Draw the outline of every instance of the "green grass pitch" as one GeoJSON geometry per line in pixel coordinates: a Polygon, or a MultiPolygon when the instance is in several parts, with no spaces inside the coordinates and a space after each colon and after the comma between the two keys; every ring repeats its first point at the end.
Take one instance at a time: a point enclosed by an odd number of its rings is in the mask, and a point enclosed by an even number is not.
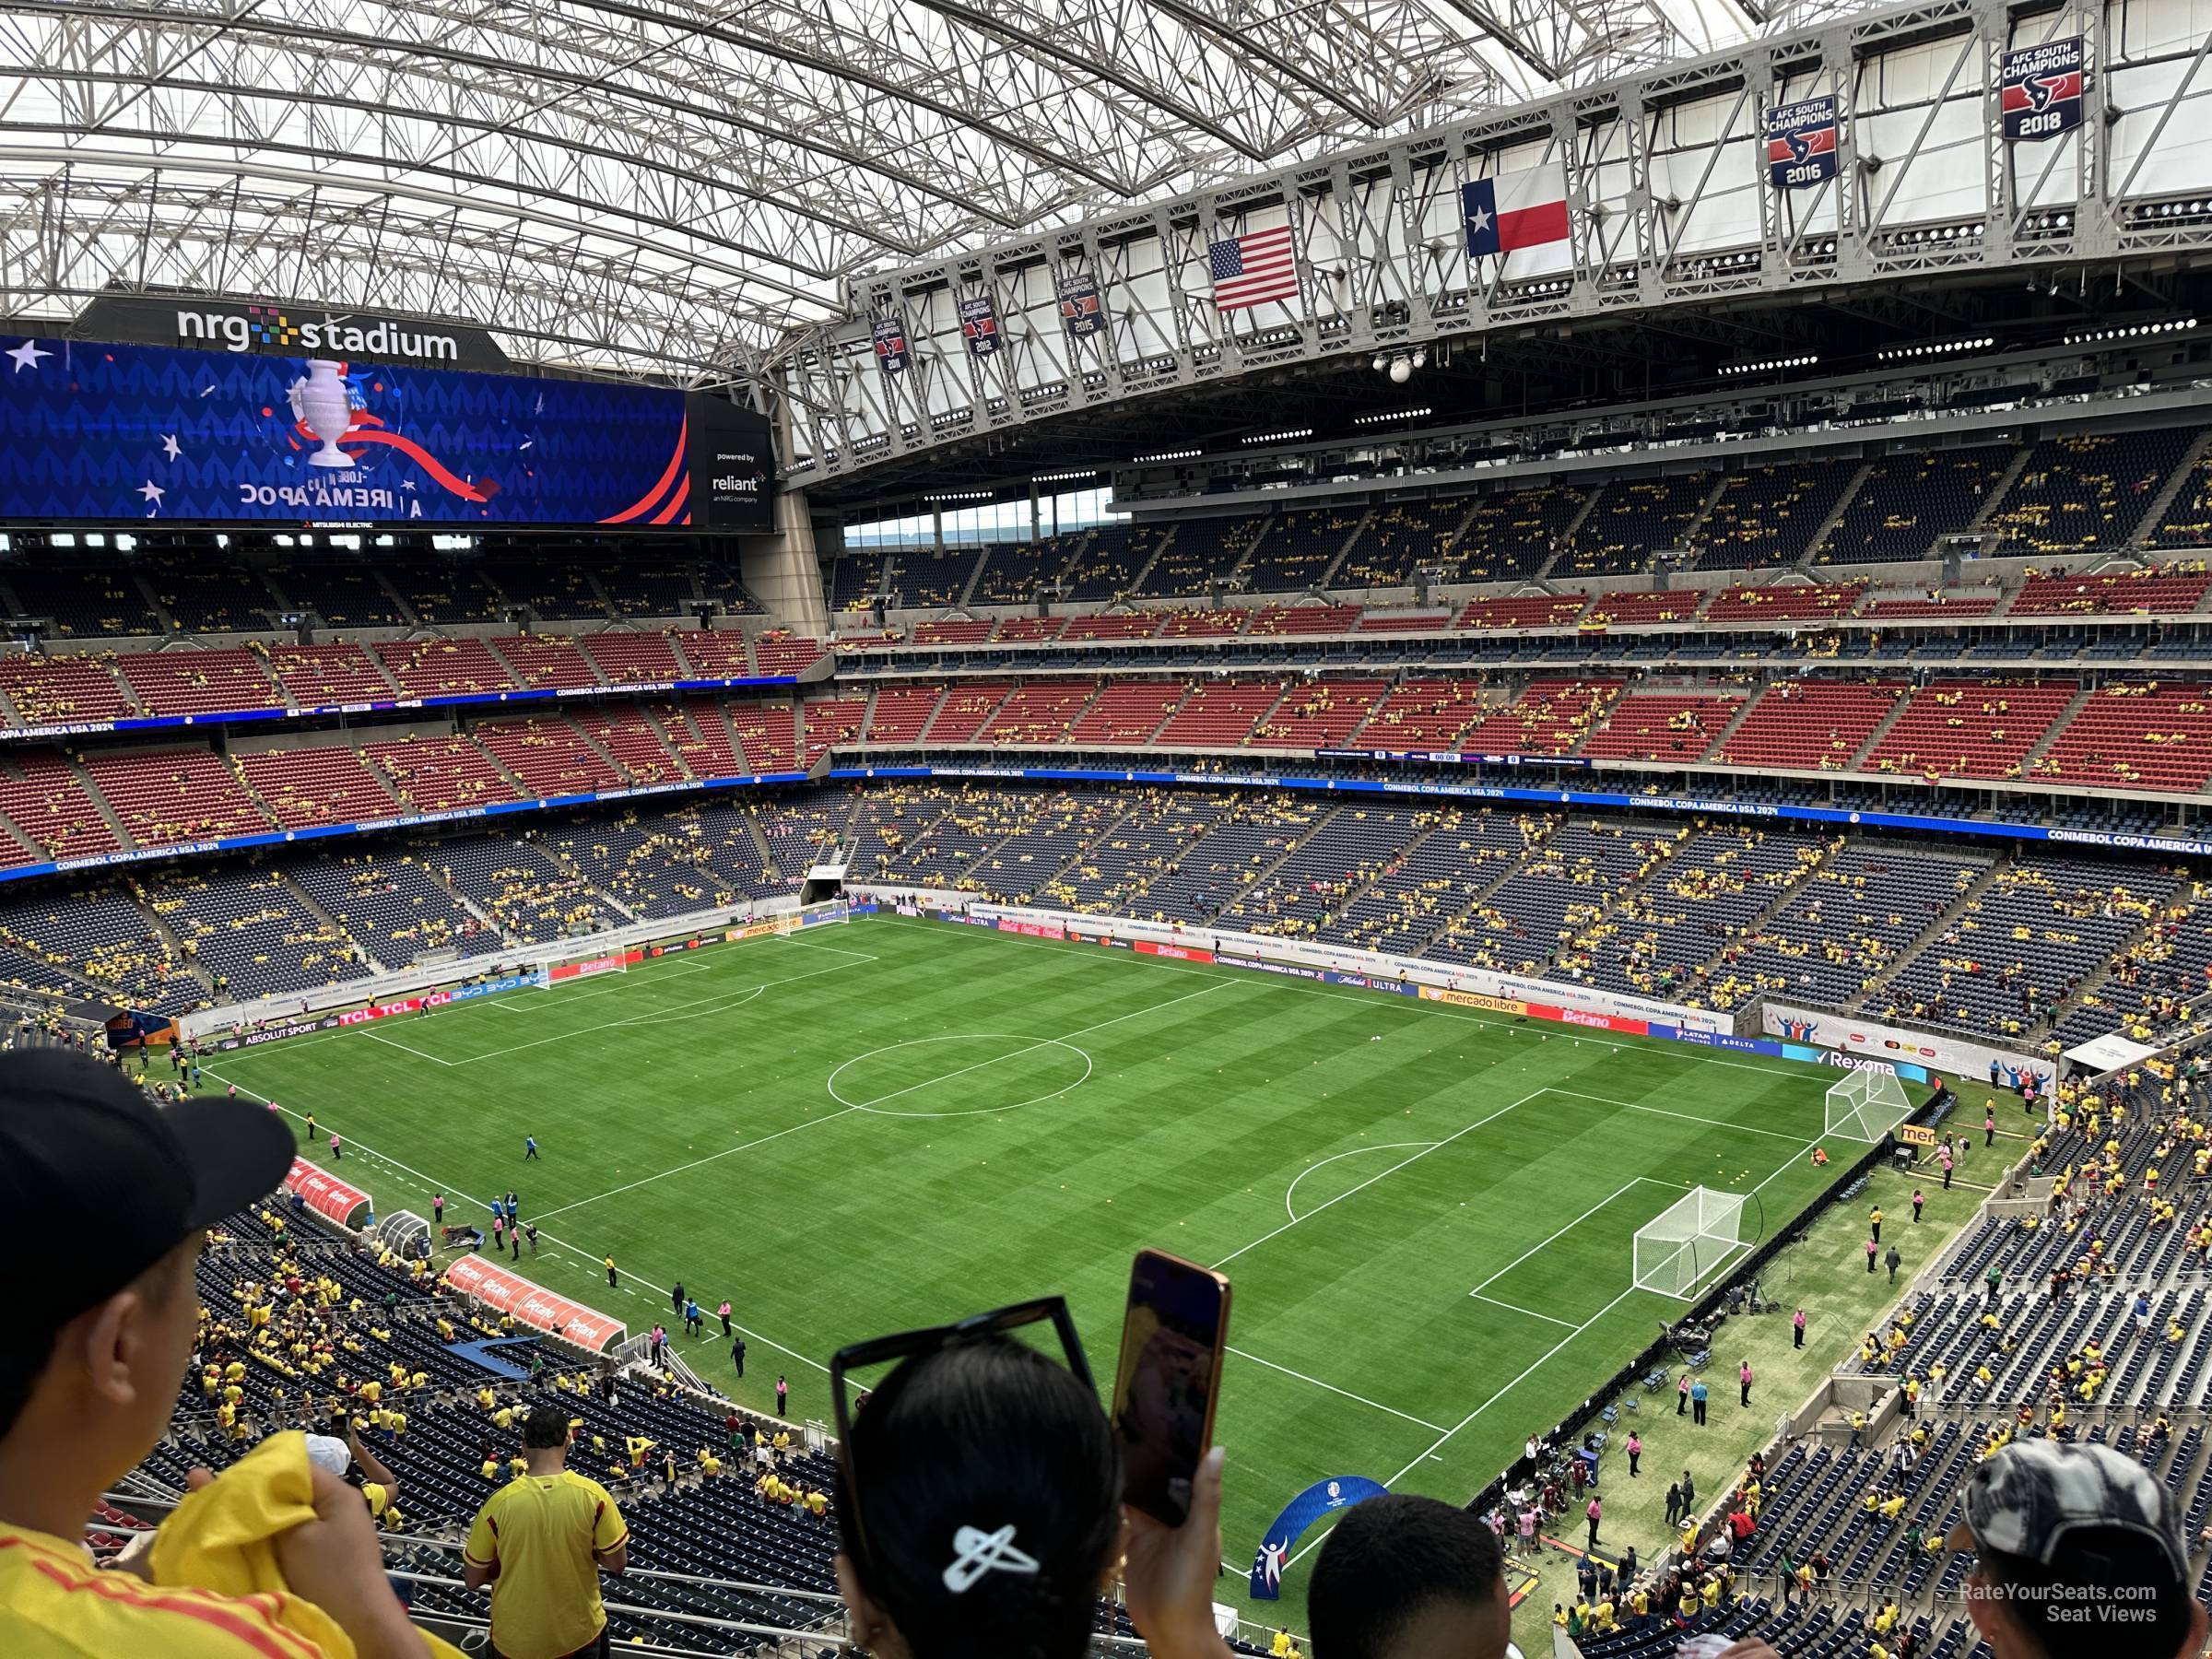
{"type": "MultiPolygon", "coordinates": [[[[1218,1436],[1230,1451],[1224,1550],[1241,1571],[1281,1503],[1317,1478],[1353,1473],[1463,1501],[1646,1341],[1681,1304],[1630,1288],[1630,1235],[1694,1183],[1758,1193],[1746,1224],[1778,1230],[1821,1184],[1806,1154],[1821,1134],[1827,1068],[1587,1033],[1397,997],[885,916],[678,956],[550,992],[526,992],[219,1057],[214,1073],[347,1137],[340,1172],[370,1190],[381,1212],[429,1209],[433,1182],[456,1216],[489,1226],[486,1200],[513,1186],[544,1236],[524,1272],[642,1331],[670,1312],[665,1288],[679,1277],[706,1308],[728,1295],[751,1351],[739,1384],[718,1335],[681,1345],[695,1370],[755,1407],[788,1375],[794,1417],[829,1418],[823,1364],[841,1343],[1056,1291],[1069,1297],[1097,1373],[1110,1372],[1130,1253],[1147,1243],[1224,1268],[1235,1291],[1218,1436]],[[610,1296],[599,1259],[610,1253],[624,1278],[610,1296]]],[[[1716,1359],[1715,1400],[1733,1385],[1716,1359]]]]}

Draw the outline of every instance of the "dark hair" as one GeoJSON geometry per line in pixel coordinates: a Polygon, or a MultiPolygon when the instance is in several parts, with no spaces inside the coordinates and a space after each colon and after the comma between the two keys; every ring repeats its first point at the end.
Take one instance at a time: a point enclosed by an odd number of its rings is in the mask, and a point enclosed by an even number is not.
{"type": "Polygon", "coordinates": [[[1118,1449],[1096,1394],[1067,1370],[1019,1344],[994,1336],[903,1361],[870,1395],[853,1420],[844,1449],[853,1479],[841,1464],[834,1500],[844,1549],[867,1594],[879,1604],[918,1659],[1079,1659],[1089,1644],[1101,1580],[1121,1535],[1122,1469],[1118,1449]],[[964,1527],[988,1534],[1011,1526],[1010,1547],[1039,1563],[1036,1572],[986,1571],[961,1593],[948,1586],[945,1573],[960,1553],[955,1536],[964,1527]]]}
{"type": "Polygon", "coordinates": [[[570,1437],[570,1419],[567,1411],[557,1406],[540,1405],[531,1410],[524,1423],[523,1443],[525,1449],[541,1450],[567,1446],[570,1437]]]}
{"type": "Polygon", "coordinates": [[[0,1345],[0,1438],[12,1431],[37,1383],[53,1357],[58,1331],[16,1336],[0,1345]]]}
{"type": "MultiPolygon", "coordinates": [[[[55,1354],[62,1329],[89,1308],[82,1308],[55,1319],[49,1329],[19,1329],[0,1346],[0,1439],[12,1432],[55,1354]]],[[[194,1293],[196,1282],[194,1269],[199,1255],[195,1232],[193,1250],[172,1249],[110,1296],[126,1289],[135,1289],[149,1307],[165,1310],[174,1295],[194,1293]]],[[[209,1357],[218,1359],[224,1350],[218,1344],[209,1357]]]]}
{"type": "Polygon", "coordinates": [[[1345,1511],[1319,1552],[1308,1594],[1308,1618],[1315,1659],[1382,1659],[1406,1623],[1437,1603],[1487,1606],[1502,1593],[1502,1553],[1497,1536],[1477,1515],[1433,1499],[1407,1494],[1385,1494],[1345,1511]]]}
{"type": "Polygon", "coordinates": [[[2189,1584],[2175,1575],[2164,1549],[2151,1538],[2112,1527],[2073,1532],[2061,1543],[2050,1566],[2030,1558],[1985,1548],[1977,1550],[1977,1572],[2003,1591],[2003,1606],[2049,1659],[2104,1659],[2113,1649],[2114,1633],[2124,1629],[2126,1651],[2151,1659],[2170,1659],[2182,1653],[2191,1633],[2193,1595],[2189,1584]],[[2116,1611],[2124,1624],[2096,1615],[2116,1611]]]}

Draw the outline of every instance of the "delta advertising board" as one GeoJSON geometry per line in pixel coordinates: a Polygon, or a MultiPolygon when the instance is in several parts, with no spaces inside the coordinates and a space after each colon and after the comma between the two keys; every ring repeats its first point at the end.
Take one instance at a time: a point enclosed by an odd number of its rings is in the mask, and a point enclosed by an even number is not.
{"type": "Polygon", "coordinates": [[[1883,1061],[1902,1069],[1908,1065],[1947,1073],[1970,1083],[1983,1081],[2018,1094],[2025,1086],[2039,1093],[2048,1091],[2053,1069],[2050,1062],[1958,1038],[1908,1030],[1835,1013],[1770,1002],[1762,1006],[1761,1029],[1791,1042],[1829,1050],[1846,1061],[1883,1061]]]}
{"type": "Polygon", "coordinates": [[[626,1336],[626,1326],[612,1318],[571,1301],[471,1253],[461,1257],[448,1268],[445,1277],[456,1289],[531,1329],[558,1336],[595,1352],[602,1352],[626,1336]]]}

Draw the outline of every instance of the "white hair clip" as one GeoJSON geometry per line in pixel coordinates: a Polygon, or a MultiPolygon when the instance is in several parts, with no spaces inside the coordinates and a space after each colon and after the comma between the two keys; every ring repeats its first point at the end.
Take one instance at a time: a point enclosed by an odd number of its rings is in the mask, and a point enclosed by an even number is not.
{"type": "Polygon", "coordinates": [[[964,1594],[993,1571],[1034,1576],[1040,1570],[1038,1561],[1014,1546],[1016,1527],[1010,1523],[990,1533],[965,1524],[957,1529],[955,1538],[956,1556],[941,1575],[947,1589],[956,1595],[964,1594]]]}

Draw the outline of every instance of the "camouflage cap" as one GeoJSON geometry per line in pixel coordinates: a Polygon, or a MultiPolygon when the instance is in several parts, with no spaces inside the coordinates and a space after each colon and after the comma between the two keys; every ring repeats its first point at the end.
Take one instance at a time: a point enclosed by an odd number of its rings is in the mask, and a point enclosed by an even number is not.
{"type": "Polygon", "coordinates": [[[2188,1582],[2187,1561],[2169,1494],[2142,1465],[2108,1446],[2031,1440],[2006,1444],[1975,1468],[1961,1494],[1964,1517],[1948,1535],[1954,1549],[1983,1547],[2049,1565],[2071,1534],[2117,1531],[2134,1534],[2157,1542],[2180,1582],[2188,1582]]]}

